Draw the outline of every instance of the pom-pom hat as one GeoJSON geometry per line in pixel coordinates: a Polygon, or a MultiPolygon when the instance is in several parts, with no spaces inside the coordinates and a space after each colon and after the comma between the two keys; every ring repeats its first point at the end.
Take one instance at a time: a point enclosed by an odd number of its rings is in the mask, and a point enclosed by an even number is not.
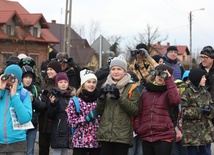
{"type": "Polygon", "coordinates": [[[110,67],[111,68],[114,66],[118,66],[124,69],[126,73],[127,71],[127,64],[125,60],[122,56],[117,56],[119,57],[115,57],[111,60],[110,67]]]}

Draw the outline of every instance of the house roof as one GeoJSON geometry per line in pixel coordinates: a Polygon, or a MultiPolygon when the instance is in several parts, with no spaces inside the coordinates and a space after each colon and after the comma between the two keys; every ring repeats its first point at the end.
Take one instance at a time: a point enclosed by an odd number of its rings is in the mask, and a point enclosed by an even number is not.
{"type": "MultiPolygon", "coordinates": [[[[90,61],[92,56],[95,54],[95,50],[92,48],[91,48],[86,39],[82,39],[71,27],[71,38],[70,43],[71,41],[70,56],[80,65],[85,65],[90,61]]],[[[55,45],[54,50],[55,48],[58,52],[62,52],[63,51],[64,35],[64,25],[62,24],[58,24],[54,21],[55,22],[49,23],[50,29],[50,30],[59,41],[60,39],[60,44],[55,45]]]]}
{"type": "Polygon", "coordinates": [[[28,41],[33,41],[51,43],[59,43],[58,39],[48,30],[49,26],[43,15],[41,13],[35,14],[31,14],[23,7],[17,2],[10,1],[6,0],[0,0],[0,15],[1,13],[0,20],[0,24],[2,25],[6,24],[14,18],[16,22],[20,21],[18,22],[20,23],[16,23],[16,31],[17,36],[12,37],[7,35],[1,28],[0,30],[0,39],[18,39],[22,40],[24,39],[28,41]],[[40,38],[35,37],[25,30],[24,29],[25,26],[34,26],[38,23],[42,24],[41,25],[41,33],[40,38]]]}

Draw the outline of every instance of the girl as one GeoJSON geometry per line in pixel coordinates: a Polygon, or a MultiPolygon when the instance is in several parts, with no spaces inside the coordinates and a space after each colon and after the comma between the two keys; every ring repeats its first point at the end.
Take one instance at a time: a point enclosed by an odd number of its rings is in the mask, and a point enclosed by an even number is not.
{"type": "Polygon", "coordinates": [[[68,106],[68,121],[69,125],[76,129],[75,130],[72,139],[73,151],[73,155],[84,155],[87,153],[90,155],[99,155],[100,151],[100,146],[97,140],[96,134],[97,134],[99,124],[96,110],[95,110],[98,93],[96,87],[97,82],[97,78],[92,71],[85,69],[80,72],[81,84],[80,88],[77,91],[76,97],[77,96],[78,97],[78,101],[80,109],[80,113],[76,113],[75,102],[71,99],[70,102],[68,106]]]}
{"type": "Polygon", "coordinates": [[[173,122],[168,110],[169,106],[176,106],[181,103],[181,99],[179,95],[175,84],[171,75],[172,75],[173,69],[166,65],[160,63],[155,69],[154,74],[155,78],[153,82],[146,85],[146,89],[143,93],[140,100],[140,114],[135,118],[134,123],[134,128],[136,132],[140,137],[143,142],[142,144],[143,150],[143,155],[171,155],[171,152],[175,137],[175,133],[174,126],[173,122]]]}
{"type": "Polygon", "coordinates": [[[52,120],[51,141],[51,146],[53,149],[53,155],[66,155],[68,154],[69,142],[69,133],[70,131],[67,122],[68,117],[67,116],[67,106],[71,97],[75,94],[75,89],[70,87],[69,86],[69,81],[67,76],[65,72],[61,72],[59,73],[58,73],[55,79],[55,83],[57,87],[53,87],[53,88],[49,97],[50,101],[48,109],[48,117],[52,120]]]}

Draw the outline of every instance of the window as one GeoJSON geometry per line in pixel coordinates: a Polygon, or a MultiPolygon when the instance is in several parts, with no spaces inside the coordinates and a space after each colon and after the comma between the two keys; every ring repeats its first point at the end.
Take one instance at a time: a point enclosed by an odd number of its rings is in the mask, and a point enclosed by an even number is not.
{"type": "Polygon", "coordinates": [[[29,55],[35,62],[38,67],[38,64],[39,56],[37,55],[29,55]]]}
{"type": "Polygon", "coordinates": [[[33,30],[33,36],[36,37],[37,37],[38,32],[38,28],[36,27],[34,27],[33,30]]]}
{"type": "Polygon", "coordinates": [[[9,36],[13,35],[11,34],[12,26],[11,25],[7,25],[6,32],[9,36]]]}

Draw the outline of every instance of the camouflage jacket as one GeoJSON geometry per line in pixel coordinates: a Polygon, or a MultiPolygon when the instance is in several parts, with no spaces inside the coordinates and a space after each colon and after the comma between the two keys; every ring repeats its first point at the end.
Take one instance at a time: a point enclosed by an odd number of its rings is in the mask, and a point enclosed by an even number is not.
{"type": "Polygon", "coordinates": [[[214,128],[212,123],[210,119],[214,117],[214,105],[209,92],[205,89],[204,88],[196,89],[190,83],[181,96],[183,103],[182,101],[183,122],[183,131],[182,144],[185,146],[199,146],[209,144],[213,142],[214,138],[214,128]],[[209,104],[211,108],[211,114],[207,116],[202,113],[201,108],[202,104],[209,104]]]}

